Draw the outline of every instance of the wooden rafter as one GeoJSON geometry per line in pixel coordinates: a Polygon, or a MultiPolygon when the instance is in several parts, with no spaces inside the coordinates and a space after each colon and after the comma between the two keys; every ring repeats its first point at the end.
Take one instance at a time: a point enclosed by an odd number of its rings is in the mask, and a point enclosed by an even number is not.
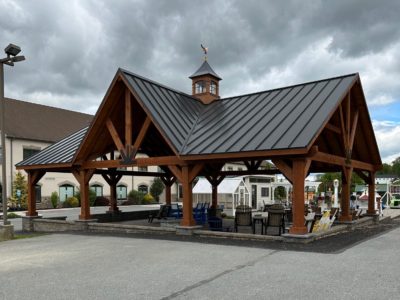
{"type": "Polygon", "coordinates": [[[293,174],[292,167],[287,164],[283,159],[272,159],[272,161],[274,164],[282,173],[290,182],[293,182],[293,174]]]}
{"type": "MultiPolygon", "coordinates": [[[[132,161],[132,163],[128,166],[156,166],[165,165],[163,166],[174,164],[181,164],[182,160],[174,156],[167,156],[163,157],[154,157],[142,158],[138,158],[132,161]]],[[[99,168],[118,168],[122,165],[120,160],[108,160],[106,161],[88,161],[83,163],[81,167],[84,169],[99,168]]]]}
{"type": "Polygon", "coordinates": [[[352,152],[353,148],[353,147],[355,136],[358,123],[359,111],[357,110],[354,115],[353,123],[352,124],[350,136],[349,143],[349,148],[352,152]]]}
{"type": "Polygon", "coordinates": [[[124,151],[124,146],[113,123],[109,117],[106,121],[106,125],[109,132],[114,142],[114,143],[119,151],[122,152],[124,151]]]}
{"type": "Polygon", "coordinates": [[[132,109],[131,94],[128,88],[126,88],[125,91],[125,145],[132,145],[132,109]]]}

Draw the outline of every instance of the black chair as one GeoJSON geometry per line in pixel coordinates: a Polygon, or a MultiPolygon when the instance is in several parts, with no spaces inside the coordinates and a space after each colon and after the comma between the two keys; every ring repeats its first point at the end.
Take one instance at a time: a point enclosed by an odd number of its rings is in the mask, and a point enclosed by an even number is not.
{"type": "Polygon", "coordinates": [[[154,218],[161,219],[165,219],[169,216],[170,208],[172,208],[168,205],[161,205],[159,210],[157,214],[154,217],[154,214],[150,214],[148,220],[149,223],[152,223],[154,218]]]}
{"type": "Polygon", "coordinates": [[[252,216],[252,208],[249,206],[244,205],[240,205],[236,207],[235,214],[235,220],[234,224],[235,232],[238,232],[238,227],[241,226],[248,226],[253,227],[252,216]]]}
{"type": "Polygon", "coordinates": [[[223,231],[222,220],[223,219],[215,216],[211,217],[209,217],[208,220],[209,230],[214,231],[223,231]]]}
{"type": "Polygon", "coordinates": [[[285,219],[284,221],[285,213],[284,206],[280,204],[275,204],[268,208],[268,215],[267,222],[265,226],[265,234],[268,234],[268,227],[277,227],[279,230],[279,237],[283,231],[284,234],[285,230],[285,219]]]}

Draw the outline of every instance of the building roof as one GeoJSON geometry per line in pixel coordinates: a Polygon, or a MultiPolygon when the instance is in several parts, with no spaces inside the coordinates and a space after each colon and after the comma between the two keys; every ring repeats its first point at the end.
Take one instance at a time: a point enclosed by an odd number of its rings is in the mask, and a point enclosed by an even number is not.
{"type": "Polygon", "coordinates": [[[94,116],[88,114],[52,107],[23,101],[5,98],[5,107],[5,132],[8,137],[47,142],[53,143],[68,135],[72,132],[76,131],[88,125],[94,116]]]}
{"type": "Polygon", "coordinates": [[[215,72],[208,63],[207,60],[204,60],[203,64],[200,67],[196,72],[189,77],[191,79],[195,78],[196,77],[204,75],[208,75],[208,74],[213,76],[219,80],[222,80],[215,72]]]}

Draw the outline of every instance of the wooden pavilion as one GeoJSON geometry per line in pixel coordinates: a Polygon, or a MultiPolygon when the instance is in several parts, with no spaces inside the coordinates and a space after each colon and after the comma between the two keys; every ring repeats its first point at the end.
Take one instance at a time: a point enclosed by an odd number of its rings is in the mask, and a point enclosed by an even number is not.
{"type": "Polygon", "coordinates": [[[207,178],[213,187],[212,205],[216,207],[218,185],[226,175],[269,174],[280,172],[293,184],[293,224],[290,230],[291,234],[304,234],[308,231],[304,225],[304,184],[306,176],[311,172],[342,172],[341,221],[350,221],[350,193],[352,172],[356,172],[369,186],[368,213],[374,214],[375,174],[381,167],[381,161],[359,76],[354,74],[291,86],[267,91],[227,98],[219,98],[219,77],[205,60],[200,68],[191,76],[194,94],[190,95],[172,89],[122,69],[118,70],[90,126],[71,135],[17,165],[28,173],[28,210],[26,216],[37,217],[35,202],[35,186],[46,172],[71,172],[79,182],[81,195],[81,220],[91,219],[88,195],[90,178],[95,174],[101,174],[111,187],[110,211],[117,211],[116,186],[121,177],[140,175],[159,176],[166,185],[166,202],[171,203],[171,186],[177,179],[183,186],[183,217],[181,225],[188,227],[195,225],[192,213],[192,182],[198,175],[207,178]],[[241,160],[248,168],[244,171],[221,171],[224,163],[241,160]],[[158,165],[164,172],[146,173],[125,170],[129,166],[148,166],[158,165]],[[278,170],[259,170],[261,162],[268,159],[272,161],[278,170]],[[136,158],[138,152],[146,154],[146,158],[136,158]]]}

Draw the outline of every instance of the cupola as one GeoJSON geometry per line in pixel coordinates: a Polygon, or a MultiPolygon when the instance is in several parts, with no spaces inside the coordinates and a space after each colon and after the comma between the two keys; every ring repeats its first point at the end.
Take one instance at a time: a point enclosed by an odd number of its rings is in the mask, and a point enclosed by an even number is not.
{"type": "Polygon", "coordinates": [[[200,100],[205,104],[209,104],[215,100],[220,98],[219,93],[219,81],[222,80],[215,72],[211,67],[207,61],[207,48],[202,47],[205,54],[204,62],[196,72],[188,78],[192,79],[192,95],[200,100]]]}

